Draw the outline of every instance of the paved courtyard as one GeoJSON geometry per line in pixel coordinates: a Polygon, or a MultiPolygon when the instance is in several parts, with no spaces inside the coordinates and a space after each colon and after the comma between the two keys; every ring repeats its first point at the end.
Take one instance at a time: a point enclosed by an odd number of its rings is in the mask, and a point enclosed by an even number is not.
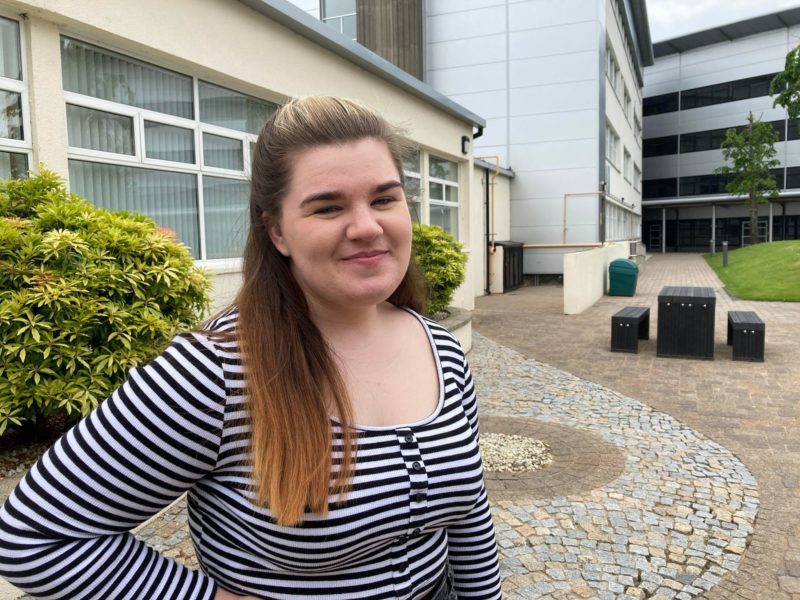
{"type": "MultiPolygon", "coordinates": [[[[554,461],[540,470],[521,475],[486,473],[497,527],[506,598],[591,599],[727,599],[800,600],[800,439],[797,435],[800,370],[796,365],[800,336],[800,304],[738,302],[728,296],[714,274],[697,255],[654,255],[647,263],[634,298],[604,297],[581,315],[563,316],[560,286],[540,286],[478,299],[474,316],[475,342],[470,358],[479,392],[483,431],[522,435],[542,440],[549,444],[554,461]],[[712,286],[717,292],[715,361],[656,358],[657,292],[665,285],[712,286]],[[728,309],[756,310],[767,323],[765,363],[732,362],[724,334],[728,309]],[[639,355],[609,352],[610,316],[625,305],[651,306],[651,340],[641,342],[639,355]]],[[[185,505],[179,503],[139,529],[138,535],[166,554],[196,566],[186,527],[185,505]]],[[[0,600],[22,597],[17,591],[0,589],[0,600]]]]}

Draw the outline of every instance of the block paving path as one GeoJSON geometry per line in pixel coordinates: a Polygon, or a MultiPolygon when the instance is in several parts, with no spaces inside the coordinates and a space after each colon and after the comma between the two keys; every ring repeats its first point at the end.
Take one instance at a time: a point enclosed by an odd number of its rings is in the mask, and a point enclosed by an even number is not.
{"type": "MultiPolygon", "coordinates": [[[[504,295],[477,298],[473,321],[474,329],[501,346],[609,389],[670,416],[733,453],[755,478],[759,505],[753,529],[740,561],[698,597],[706,599],[800,600],[800,436],[798,432],[800,409],[800,303],[744,302],[731,297],[699,254],[652,255],[641,272],[636,297],[604,297],[580,315],[562,315],[562,288],[558,286],[527,287],[504,295]],[[715,361],[656,357],[657,294],[665,285],[713,287],[716,293],[715,361]],[[766,323],[765,363],[732,362],[730,347],[726,345],[727,310],[755,310],[766,323]],[[640,343],[639,354],[610,353],[610,316],[627,304],[651,307],[651,339],[640,343]]],[[[528,597],[551,597],[541,594],[528,597]]]]}

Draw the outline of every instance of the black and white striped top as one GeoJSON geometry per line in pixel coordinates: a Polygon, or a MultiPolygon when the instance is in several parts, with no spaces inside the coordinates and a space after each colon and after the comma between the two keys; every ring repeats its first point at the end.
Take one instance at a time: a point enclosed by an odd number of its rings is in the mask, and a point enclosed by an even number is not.
{"type": "MultiPolygon", "coordinates": [[[[239,594],[271,599],[412,599],[429,591],[447,562],[453,567],[458,598],[500,599],[496,545],[477,444],[477,414],[473,382],[462,351],[450,332],[420,317],[435,351],[441,388],[438,409],[427,418],[401,427],[360,427],[353,486],[344,505],[332,495],[328,517],[307,514],[302,524],[292,527],[277,526],[268,509],[252,505],[252,472],[246,452],[249,427],[243,392],[243,375],[237,345],[212,342],[197,334],[179,336],[163,354],[145,367],[133,369],[127,382],[87,418],[74,427],[33,467],[0,510],[0,575],[35,596],[44,598],[211,600],[218,585],[239,594]],[[134,539],[129,531],[187,491],[191,534],[203,572],[191,571],[134,539]]],[[[214,330],[233,331],[236,314],[228,314],[211,325],[214,330]]]]}

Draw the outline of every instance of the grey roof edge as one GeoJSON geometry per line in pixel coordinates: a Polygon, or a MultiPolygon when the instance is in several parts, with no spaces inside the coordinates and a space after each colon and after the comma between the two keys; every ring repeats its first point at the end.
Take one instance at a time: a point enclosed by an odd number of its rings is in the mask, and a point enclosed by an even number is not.
{"type": "MultiPolygon", "coordinates": [[[[642,209],[651,208],[659,208],[684,205],[706,204],[727,203],[742,203],[747,199],[743,196],[736,196],[728,194],[722,194],[720,195],[715,195],[688,197],[681,197],[647,200],[642,200],[642,209]]],[[[785,190],[778,193],[778,200],[800,200],[800,190],[785,190]]]]}
{"type": "MultiPolygon", "coordinates": [[[[490,162],[478,158],[474,158],[474,166],[480,168],[486,169],[494,171],[497,167],[496,165],[490,162]]],[[[515,172],[509,167],[500,167],[498,173],[511,178],[515,178],[515,172]]]]}
{"type": "Polygon", "coordinates": [[[635,37],[640,58],[643,66],[651,66],[654,62],[653,46],[650,32],[648,15],[645,0],[631,0],[631,6],[633,14],[635,37]]]}
{"type": "Polygon", "coordinates": [[[678,54],[704,46],[745,37],[772,30],[800,24],[800,7],[796,7],[779,11],[772,12],[719,26],[660,41],[653,44],[653,51],[655,59],[672,54],[678,54]]]}
{"type": "Polygon", "coordinates": [[[486,123],[485,119],[453,101],[427,84],[417,79],[361,45],[351,40],[286,0],[238,0],[243,4],[306,38],[417,97],[432,103],[451,115],[478,127],[485,127],[486,123]]]}

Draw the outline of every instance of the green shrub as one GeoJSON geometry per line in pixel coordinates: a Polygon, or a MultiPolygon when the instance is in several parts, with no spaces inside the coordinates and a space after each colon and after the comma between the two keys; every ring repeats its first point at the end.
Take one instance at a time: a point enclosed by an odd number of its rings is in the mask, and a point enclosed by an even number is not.
{"type": "Polygon", "coordinates": [[[428,314],[433,315],[443,312],[450,302],[456,289],[464,281],[467,256],[463,253],[461,244],[450,234],[440,227],[425,225],[413,225],[413,252],[430,288],[430,294],[428,314]]]}
{"type": "Polygon", "coordinates": [[[68,192],[57,174],[44,170],[28,180],[0,181],[0,436],[11,423],[18,425],[25,421],[40,422],[54,414],[66,413],[71,419],[86,414],[123,381],[129,369],[154,357],[178,331],[194,326],[208,308],[209,278],[195,266],[188,250],[146,216],[101,209],[68,192]]]}

